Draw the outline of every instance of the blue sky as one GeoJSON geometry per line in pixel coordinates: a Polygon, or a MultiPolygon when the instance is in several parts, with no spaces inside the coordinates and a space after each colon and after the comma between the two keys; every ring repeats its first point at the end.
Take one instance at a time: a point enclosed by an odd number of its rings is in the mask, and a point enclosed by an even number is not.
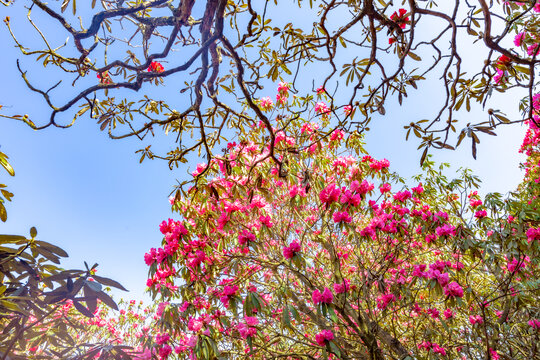
{"type": "MultiPolygon", "coordinates": [[[[116,279],[132,291],[127,294],[118,294],[128,298],[144,298],[147,269],[142,257],[149,248],[159,246],[161,238],[158,228],[160,221],[172,216],[167,198],[177,180],[185,180],[187,167],[171,171],[163,161],[149,161],[139,164],[139,156],[133,153],[144,145],[134,139],[113,141],[100,131],[94,120],[83,116],[74,127],[66,130],[51,128],[37,132],[18,122],[0,118],[0,149],[9,155],[16,172],[15,179],[2,174],[1,182],[6,183],[15,196],[12,203],[8,203],[8,223],[0,223],[0,233],[27,234],[31,226],[36,226],[41,239],[62,246],[71,256],[62,263],[67,268],[83,268],[83,261],[100,263],[99,274],[116,279]]],[[[368,149],[375,158],[389,158],[393,170],[408,178],[417,173],[420,154],[415,141],[406,142],[403,126],[411,121],[433,114],[442,89],[429,84],[420,85],[419,90],[409,96],[400,108],[395,98],[386,107],[386,117],[376,120],[366,137],[368,149]]],[[[522,176],[517,165],[522,158],[517,153],[524,131],[521,125],[500,129],[498,137],[482,136],[477,161],[472,160],[469,143],[455,151],[435,152],[435,160],[452,163],[454,170],[461,166],[470,167],[483,180],[485,192],[492,191],[506,192],[515,188],[522,176]]],[[[48,109],[41,99],[28,91],[16,70],[15,59],[22,57],[3,27],[0,33],[0,43],[5,44],[0,62],[4,77],[4,85],[0,90],[0,103],[5,113],[29,113],[36,122],[45,122],[49,115],[48,109]]],[[[494,103],[513,118],[519,117],[517,111],[518,95],[495,95],[494,103]]],[[[23,58],[21,62],[35,80],[41,81],[42,67],[29,58],[23,58]]],[[[6,10],[16,28],[24,23],[24,17],[14,18],[16,8],[6,10]]],[[[485,117],[485,113],[479,111],[464,115],[472,118],[485,117]]],[[[276,91],[272,87],[267,94],[273,97],[276,91]]],[[[195,161],[187,164],[192,171],[196,165],[195,161]]],[[[306,79],[305,84],[311,85],[311,80],[306,79]]]]}

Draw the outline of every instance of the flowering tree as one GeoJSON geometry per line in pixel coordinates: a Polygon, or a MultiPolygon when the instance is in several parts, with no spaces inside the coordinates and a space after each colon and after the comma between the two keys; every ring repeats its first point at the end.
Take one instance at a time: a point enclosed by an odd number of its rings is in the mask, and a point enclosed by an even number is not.
{"type": "Polygon", "coordinates": [[[150,145],[141,150],[141,158],[163,158],[173,167],[186,162],[186,156],[193,151],[203,152],[209,161],[216,156],[215,145],[232,140],[239,134],[224,129],[236,129],[240,132],[251,125],[252,120],[264,122],[272,150],[277,140],[269,119],[259,108],[261,93],[269,80],[287,79],[296,95],[309,94],[303,81],[316,81],[319,92],[329,100],[328,108],[334,114],[331,128],[320,129],[319,137],[327,136],[332,129],[366,131],[371,121],[386,113],[387,100],[395,96],[400,103],[425,80],[439,81],[443,95],[438,112],[423,119],[412,119],[405,129],[418,138],[423,151],[422,162],[431,149],[454,149],[469,135],[474,157],[481,133],[494,135],[497,127],[531,118],[534,89],[537,84],[539,2],[535,0],[522,1],[420,1],[404,0],[394,4],[381,0],[319,1],[297,1],[295,5],[277,1],[227,0],[200,1],[190,0],[115,1],[105,0],[83,3],[72,0],[56,1],[26,0],[0,2],[14,7],[4,21],[14,41],[24,55],[43,63],[48,71],[40,73],[40,82],[44,83],[43,74],[51,74],[50,85],[40,84],[24,63],[16,61],[23,81],[51,107],[50,117],[45,122],[34,115],[3,115],[22,121],[34,129],[71,127],[82,114],[90,115],[112,139],[153,135],[159,130],[175,134],[174,148],[164,154],[152,152],[150,145]],[[504,92],[521,88],[523,119],[509,119],[500,111],[488,108],[478,121],[459,123],[455,114],[470,110],[475,103],[485,106],[494,91],[504,92]],[[24,30],[25,23],[44,46],[29,45],[17,35],[24,30]],[[461,45],[469,42],[481,56],[465,57],[461,45]],[[168,97],[151,85],[178,86],[168,97]],[[45,30],[39,24],[52,20],[58,27],[45,30]],[[354,111],[343,115],[340,104],[354,107],[354,111]],[[470,61],[475,71],[466,73],[470,61]],[[64,99],[66,89],[73,98],[64,99]],[[334,102],[337,93],[342,101],[334,102]],[[67,122],[63,113],[70,114],[67,122]]]}
{"type": "Polygon", "coordinates": [[[389,171],[389,161],[374,159],[363,151],[361,136],[346,136],[339,129],[321,141],[316,132],[328,122],[329,110],[319,103],[309,106],[321,117],[305,119],[282,112],[272,125],[276,136],[275,154],[261,139],[266,124],[251,129],[249,136],[237,143],[229,143],[224,155],[213,160],[208,167],[202,163],[192,175],[199,181],[188,191],[171,202],[180,219],[164,221],[159,228],[164,235],[163,246],[144,255],[151,272],[148,285],[155,294],[170,302],[165,311],[172,320],[160,324],[172,336],[156,343],[162,360],[175,350],[181,359],[258,358],[424,359],[441,357],[471,359],[523,359],[537,357],[540,324],[539,285],[540,216],[538,211],[540,184],[540,130],[532,120],[522,148],[528,155],[526,178],[518,191],[505,198],[499,194],[477,195],[478,179],[465,169],[457,179],[450,180],[428,159],[414,187],[407,187],[399,176],[389,171]],[[271,160],[277,156],[282,167],[271,160]],[[287,135],[278,129],[288,128],[287,135]]]}
{"type": "MultiPolygon", "coordinates": [[[[532,359],[539,356],[538,342],[540,325],[538,262],[540,241],[539,190],[539,97],[536,93],[538,2],[453,2],[440,8],[433,2],[403,2],[402,8],[393,8],[383,1],[309,2],[316,21],[313,27],[271,24],[271,2],[231,1],[100,1],[103,10],[95,14],[88,28],[76,27],[65,10],[71,4],[76,15],[76,0],[65,0],[56,7],[37,0],[30,0],[27,19],[43,38],[46,49],[29,50],[19,41],[10,18],[4,20],[20,51],[68,74],[71,86],[79,86],[73,98],[58,106],[55,94],[62,81],[42,91],[18,62],[21,77],[31,90],[41,95],[52,109],[49,121],[38,125],[28,115],[0,115],[22,121],[35,129],[70,126],[86,112],[113,138],[144,137],[159,128],[176,135],[175,148],[163,156],[145,148],[141,158],[164,158],[171,166],[186,162],[187,153],[198,150],[206,154],[206,162],[196,167],[190,190],[179,189],[170,202],[180,218],[162,222],[163,244],[144,255],[150,268],[149,289],[162,299],[151,324],[129,312],[125,318],[100,313],[97,299],[112,302],[97,289],[91,269],[35,276],[27,285],[11,281],[0,303],[8,339],[0,347],[2,357],[69,357],[168,358],[174,356],[191,359],[252,358],[431,359],[435,358],[494,359],[532,359]],[[448,179],[428,158],[430,148],[450,148],[451,133],[457,133],[456,147],[468,136],[475,157],[479,131],[492,135],[499,125],[525,121],[529,128],[522,149],[528,156],[525,179],[517,191],[506,198],[499,194],[477,195],[478,179],[465,170],[458,179],[448,179]],[[446,96],[438,113],[430,120],[414,121],[404,128],[421,140],[423,171],[412,188],[390,170],[388,160],[374,159],[363,150],[362,134],[374,116],[385,114],[385,101],[394,93],[399,102],[431,73],[441,77],[446,96]],[[42,314],[53,314],[48,307],[56,303],[97,318],[91,324],[77,319],[69,324],[91,327],[92,333],[75,342],[68,329],[67,345],[47,343],[47,330],[54,324],[67,327],[64,315],[44,327],[27,312],[34,302],[20,296],[19,289],[38,292],[42,314]],[[476,103],[485,104],[493,91],[507,91],[523,87],[526,97],[520,104],[524,119],[509,120],[499,111],[487,109],[487,119],[458,130],[455,113],[476,103]],[[464,73],[456,39],[463,32],[486,45],[487,55],[481,70],[468,79],[464,73]],[[173,103],[150,93],[134,100],[111,95],[118,89],[138,91],[162,84],[182,73],[185,86],[173,103]],[[56,21],[73,39],[76,53],[55,47],[30,16],[35,9],[56,21]],[[297,79],[306,64],[326,61],[331,68],[314,95],[301,96],[297,79]],[[275,98],[260,96],[266,78],[273,80],[290,75],[290,83],[281,81],[275,98]],[[340,105],[330,88],[342,76],[350,93],[340,105]],[[370,51],[363,59],[337,56],[348,47],[370,51]],[[432,26],[431,20],[443,23],[437,33],[422,32],[422,24],[432,26]],[[79,107],[71,123],[62,123],[58,116],[79,107]],[[434,63],[425,63],[417,53],[434,52],[434,63]],[[38,329],[26,337],[20,336],[30,325],[38,329]],[[24,306],[17,310],[9,308],[14,299],[24,306]],[[106,55],[94,61],[91,57],[100,50],[106,55]],[[143,352],[135,356],[124,344],[143,352]],[[492,35],[499,19],[501,34],[492,35]],[[214,147],[228,143],[220,155],[214,147]],[[56,289],[43,294],[43,284],[56,289]],[[174,103],[188,104],[176,111],[174,103]],[[180,48],[182,56],[170,56],[180,48]]],[[[48,245],[42,245],[45,259],[62,255],[48,245]]],[[[31,239],[16,238],[40,254],[33,234],[31,239]]],[[[0,265],[13,264],[9,250],[0,265]]],[[[36,268],[41,266],[40,257],[33,254],[36,268]]]]}

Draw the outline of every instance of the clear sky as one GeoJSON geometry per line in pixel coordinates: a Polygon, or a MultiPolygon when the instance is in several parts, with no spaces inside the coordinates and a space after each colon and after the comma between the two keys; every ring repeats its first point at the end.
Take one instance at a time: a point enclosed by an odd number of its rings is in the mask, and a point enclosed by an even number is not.
{"type": "MultiPolygon", "coordinates": [[[[51,128],[36,132],[21,123],[0,118],[0,149],[7,154],[16,172],[14,179],[1,172],[1,179],[15,195],[13,202],[7,204],[9,222],[0,224],[0,233],[27,234],[31,226],[36,226],[41,239],[62,246],[71,257],[62,263],[67,268],[83,268],[83,261],[99,263],[98,274],[118,280],[132,292],[121,295],[127,298],[144,298],[147,269],[142,257],[149,248],[160,246],[161,237],[158,226],[161,221],[171,216],[170,206],[167,199],[176,181],[185,179],[187,167],[171,171],[163,161],[149,161],[139,164],[139,156],[133,153],[144,145],[136,140],[110,140],[99,128],[95,121],[83,116],[74,127],[66,130],[51,128]]],[[[433,114],[443,90],[430,84],[419,84],[419,90],[409,96],[400,108],[395,99],[386,106],[386,116],[375,122],[367,136],[367,148],[375,158],[389,158],[392,169],[407,177],[417,174],[420,154],[416,149],[418,143],[414,141],[405,142],[403,126],[411,121],[433,114]]],[[[492,191],[506,192],[515,188],[522,176],[517,165],[522,158],[517,153],[524,131],[522,126],[500,129],[498,137],[482,136],[476,162],[472,158],[469,144],[456,151],[436,151],[435,161],[451,162],[454,170],[461,166],[470,167],[483,180],[485,192],[492,191]]],[[[16,70],[15,59],[19,58],[31,77],[39,81],[42,67],[31,59],[22,57],[3,26],[0,32],[0,41],[3,53],[0,57],[4,85],[0,89],[0,103],[5,113],[30,113],[36,122],[44,122],[49,115],[48,109],[40,98],[29,92],[16,70]]],[[[513,118],[518,118],[517,107],[519,96],[497,95],[491,107],[501,109],[513,118]]],[[[6,15],[11,15],[15,28],[26,21],[17,3],[15,8],[5,10],[6,15]]],[[[485,117],[485,113],[480,110],[466,115],[472,118],[485,117]]],[[[272,87],[267,94],[273,97],[276,91],[272,87]]],[[[196,165],[194,161],[188,165],[192,171],[196,165]]],[[[304,82],[311,85],[311,80],[304,82]]]]}

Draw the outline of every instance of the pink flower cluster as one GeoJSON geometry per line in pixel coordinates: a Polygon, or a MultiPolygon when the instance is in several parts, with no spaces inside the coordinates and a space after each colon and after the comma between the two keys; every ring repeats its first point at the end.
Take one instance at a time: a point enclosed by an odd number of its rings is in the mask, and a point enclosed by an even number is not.
{"type": "Polygon", "coordinates": [[[532,328],[536,330],[540,330],[540,320],[536,319],[532,319],[528,321],[528,323],[532,328]]]}
{"type": "Polygon", "coordinates": [[[339,198],[341,194],[340,188],[336,188],[335,184],[331,184],[327,186],[322,190],[321,191],[319,195],[319,199],[324,203],[328,205],[332,204],[334,202],[338,201],[339,198]]]}
{"type": "Polygon", "coordinates": [[[379,296],[377,299],[377,307],[382,310],[386,309],[390,303],[396,300],[396,296],[394,294],[390,293],[379,296]]]}
{"type": "Polygon", "coordinates": [[[445,236],[452,237],[456,236],[456,232],[455,227],[450,224],[443,224],[445,225],[436,228],[436,232],[439,237],[445,236]]]}
{"type": "Polygon", "coordinates": [[[254,234],[247,230],[243,230],[242,233],[239,234],[238,239],[239,244],[242,245],[248,244],[249,247],[249,243],[254,241],[256,240],[256,236],[254,234]]]}
{"type": "Polygon", "coordinates": [[[314,108],[316,113],[319,114],[323,115],[323,116],[329,113],[330,113],[330,108],[323,102],[318,102],[315,104],[315,108],[314,108]]]}
{"type": "Polygon", "coordinates": [[[168,221],[163,221],[160,225],[160,229],[161,233],[165,236],[166,245],[162,248],[156,249],[152,248],[148,254],[147,252],[144,256],[145,263],[149,266],[156,262],[160,265],[168,256],[172,256],[178,250],[179,246],[179,241],[182,236],[187,235],[187,230],[184,226],[180,221],[173,221],[172,219],[168,219],[168,221]]]}
{"type": "Polygon", "coordinates": [[[345,280],[341,283],[337,283],[333,284],[334,291],[336,294],[340,294],[345,293],[350,290],[350,281],[347,279],[343,279],[345,280]]]}
{"type": "Polygon", "coordinates": [[[432,351],[433,353],[443,355],[441,356],[446,356],[446,350],[438,344],[437,343],[433,343],[426,341],[424,341],[418,345],[419,350],[420,349],[424,349],[428,351],[432,351]]]}
{"type": "Polygon", "coordinates": [[[320,346],[324,346],[330,341],[334,339],[334,335],[332,331],[328,330],[322,330],[322,331],[315,335],[315,339],[316,343],[320,346]]]}
{"type": "Polygon", "coordinates": [[[297,253],[301,251],[301,247],[299,243],[295,241],[293,241],[288,247],[284,247],[283,250],[283,254],[286,259],[290,259],[294,257],[296,254],[297,253]]]}
{"type": "Polygon", "coordinates": [[[247,339],[249,337],[255,336],[257,332],[257,328],[255,326],[259,324],[258,318],[254,317],[246,316],[244,319],[245,323],[241,323],[237,325],[237,328],[240,334],[243,339],[247,339]]]}
{"type": "Polygon", "coordinates": [[[274,105],[274,104],[270,97],[264,97],[260,99],[260,104],[262,109],[265,111],[271,110],[274,105]]]}
{"type": "Polygon", "coordinates": [[[223,303],[226,308],[228,308],[230,299],[235,296],[238,290],[239,289],[237,285],[232,285],[234,286],[225,285],[220,297],[220,301],[223,303]]]}
{"type": "Polygon", "coordinates": [[[528,242],[530,243],[536,240],[540,240],[540,227],[538,228],[529,228],[526,233],[527,239],[528,242]]]}
{"type": "Polygon", "coordinates": [[[316,305],[323,303],[328,304],[332,303],[333,299],[333,295],[331,291],[331,290],[326,287],[325,287],[322,293],[317,289],[312,293],[312,300],[315,306],[316,305]]]}
{"type": "Polygon", "coordinates": [[[346,211],[341,211],[343,212],[337,211],[333,214],[334,223],[351,223],[352,219],[348,212],[346,211]]]}
{"type": "Polygon", "coordinates": [[[478,324],[482,324],[484,322],[482,316],[480,315],[470,315],[469,318],[469,322],[473,325],[478,324]]]}
{"type": "Polygon", "coordinates": [[[459,298],[463,297],[464,293],[463,289],[456,281],[450,283],[444,288],[444,292],[445,296],[454,297],[459,297],[459,298]]]}

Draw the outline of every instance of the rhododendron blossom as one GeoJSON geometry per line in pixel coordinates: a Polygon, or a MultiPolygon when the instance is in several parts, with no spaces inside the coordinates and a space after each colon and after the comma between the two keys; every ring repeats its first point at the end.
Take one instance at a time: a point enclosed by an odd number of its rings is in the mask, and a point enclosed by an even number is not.
{"type": "Polygon", "coordinates": [[[322,330],[322,331],[318,333],[315,337],[315,339],[318,345],[323,346],[325,346],[326,343],[334,339],[334,334],[329,330],[322,330]]]}

